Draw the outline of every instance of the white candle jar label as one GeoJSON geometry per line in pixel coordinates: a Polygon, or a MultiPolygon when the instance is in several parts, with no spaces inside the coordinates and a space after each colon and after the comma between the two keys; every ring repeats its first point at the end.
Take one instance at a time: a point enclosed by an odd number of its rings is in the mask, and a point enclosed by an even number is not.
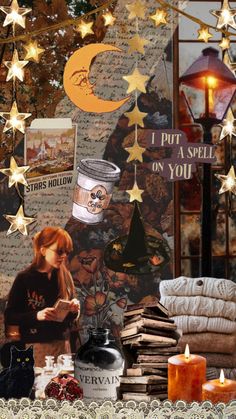
{"type": "Polygon", "coordinates": [[[103,219],[104,210],[108,207],[112,194],[115,182],[119,180],[120,174],[120,169],[114,164],[105,160],[93,159],[84,159],[80,161],[78,168],[78,175],[77,184],[74,190],[72,215],[79,220],[85,223],[94,224],[101,222],[103,219]]]}

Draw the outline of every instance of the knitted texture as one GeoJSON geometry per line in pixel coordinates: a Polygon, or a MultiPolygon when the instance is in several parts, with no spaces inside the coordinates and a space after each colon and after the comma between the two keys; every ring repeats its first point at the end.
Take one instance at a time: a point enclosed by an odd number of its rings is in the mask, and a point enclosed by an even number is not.
{"type": "Polygon", "coordinates": [[[236,318],[236,303],[232,301],[223,301],[225,300],[201,296],[161,296],[161,302],[168,310],[170,316],[187,315],[199,316],[216,317],[223,317],[230,320],[234,321],[236,318]]]}
{"type": "Polygon", "coordinates": [[[232,301],[236,302],[236,284],[232,281],[225,279],[221,279],[209,277],[194,278],[190,278],[182,276],[172,280],[164,280],[160,282],[160,291],[161,297],[168,296],[206,296],[210,297],[217,298],[227,301],[232,301]]]}
{"type": "Polygon", "coordinates": [[[203,332],[200,333],[183,334],[180,338],[178,342],[178,347],[180,348],[180,352],[183,353],[185,349],[186,344],[189,344],[190,352],[193,353],[205,352],[212,353],[216,353],[233,354],[236,349],[236,334],[231,334],[208,332],[203,332]]]}
{"type": "Polygon", "coordinates": [[[203,316],[192,316],[182,315],[180,316],[172,316],[172,318],[178,327],[178,328],[182,330],[183,334],[187,333],[204,332],[212,332],[230,334],[236,332],[236,322],[222,318],[216,317],[210,317],[210,318],[203,316]]]}

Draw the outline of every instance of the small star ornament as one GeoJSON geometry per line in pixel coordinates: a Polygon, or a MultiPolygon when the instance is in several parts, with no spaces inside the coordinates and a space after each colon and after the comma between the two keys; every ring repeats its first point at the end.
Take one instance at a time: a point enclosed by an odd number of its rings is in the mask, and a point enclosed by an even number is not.
{"type": "Polygon", "coordinates": [[[13,0],[10,6],[1,6],[0,9],[2,12],[6,14],[6,15],[5,19],[3,23],[3,27],[4,27],[12,23],[14,27],[16,23],[17,24],[24,28],[25,28],[25,15],[29,13],[32,9],[28,8],[23,8],[19,7],[17,0],[13,0]]]}
{"type": "Polygon", "coordinates": [[[137,0],[132,3],[125,6],[130,13],[128,17],[128,19],[132,20],[133,19],[137,17],[143,19],[145,19],[145,5],[139,0],[137,0]]]}
{"type": "Polygon", "coordinates": [[[104,20],[104,26],[113,26],[116,19],[112,14],[111,12],[108,12],[102,15],[102,16],[104,20]]]}
{"type": "Polygon", "coordinates": [[[226,50],[230,48],[230,39],[226,37],[225,36],[219,44],[218,44],[222,50],[222,51],[226,50]]]}
{"type": "Polygon", "coordinates": [[[142,127],[144,127],[144,123],[143,120],[147,115],[147,113],[141,112],[136,104],[134,108],[131,112],[127,112],[123,114],[129,119],[129,121],[128,126],[132,126],[133,124],[137,124],[142,127]]]}
{"type": "Polygon", "coordinates": [[[82,39],[86,37],[86,36],[90,34],[94,34],[94,31],[92,30],[93,22],[88,22],[86,23],[85,21],[81,20],[80,24],[77,25],[76,30],[76,31],[80,32],[82,39]]]}
{"type": "Polygon", "coordinates": [[[0,172],[7,176],[9,176],[8,186],[9,188],[14,185],[18,186],[18,183],[22,184],[26,186],[28,185],[24,175],[28,170],[31,167],[29,166],[18,166],[13,156],[12,156],[10,160],[10,167],[5,169],[1,169],[0,172]]]}
{"type": "Polygon", "coordinates": [[[210,11],[211,14],[217,17],[218,21],[216,26],[218,30],[223,28],[227,30],[229,26],[230,27],[234,29],[236,29],[236,24],[235,19],[236,13],[236,9],[231,9],[229,6],[228,0],[224,0],[223,3],[222,8],[219,10],[214,10],[210,11]]]}
{"type": "Polygon", "coordinates": [[[219,191],[219,195],[220,194],[227,192],[231,192],[234,194],[236,194],[236,180],[234,166],[232,165],[227,175],[225,175],[215,174],[215,175],[221,182],[222,183],[221,188],[219,191]]]}
{"type": "Polygon", "coordinates": [[[140,146],[139,145],[137,141],[135,141],[134,145],[131,147],[125,148],[125,149],[129,154],[129,158],[128,156],[127,162],[130,162],[134,160],[139,160],[137,161],[143,162],[143,156],[142,156],[146,149],[140,146]]]}
{"type": "Polygon", "coordinates": [[[135,181],[132,189],[130,190],[125,191],[130,195],[129,202],[137,201],[142,202],[142,198],[141,196],[144,191],[145,190],[139,189],[139,188],[136,181],[135,181]]]}
{"type": "Polygon", "coordinates": [[[128,40],[129,47],[128,52],[138,52],[142,54],[145,54],[144,46],[148,44],[150,42],[144,38],[141,38],[138,34],[134,34],[136,35],[132,37],[132,38],[128,40]]]}
{"type": "Polygon", "coordinates": [[[31,116],[31,113],[19,113],[18,110],[17,105],[15,100],[14,102],[10,111],[11,112],[0,112],[0,116],[4,118],[6,121],[5,125],[3,129],[3,133],[9,131],[7,130],[13,129],[13,131],[18,130],[23,133],[25,132],[25,119],[26,119],[31,116]]]}
{"type": "Polygon", "coordinates": [[[209,40],[213,35],[209,33],[209,31],[208,27],[201,27],[198,31],[198,37],[197,39],[206,42],[204,43],[208,43],[209,40]]]}
{"type": "Polygon", "coordinates": [[[7,76],[6,81],[8,81],[12,79],[14,80],[17,78],[21,81],[23,81],[24,77],[24,70],[23,68],[27,65],[29,61],[19,61],[19,58],[17,50],[15,49],[13,53],[12,60],[13,61],[4,61],[4,65],[9,69],[7,76]]]}
{"type": "Polygon", "coordinates": [[[155,14],[150,16],[150,19],[154,20],[156,26],[164,25],[168,23],[166,19],[167,15],[167,12],[165,10],[161,9],[157,9],[155,14]]]}
{"type": "Polygon", "coordinates": [[[17,231],[18,231],[23,235],[28,235],[27,226],[36,221],[36,219],[31,217],[25,217],[23,207],[21,204],[15,216],[6,214],[4,216],[7,220],[11,224],[7,232],[7,236],[17,231]]]}
{"type": "Polygon", "coordinates": [[[219,141],[223,140],[225,137],[229,136],[231,142],[232,138],[232,136],[236,136],[236,128],[234,125],[234,123],[236,120],[231,109],[229,109],[227,113],[226,119],[224,119],[222,124],[218,125],[223,128],[222,129],[220,134],[219,141]]]}
{"type": "Polygon", "coordinates": [[[39,48],[37,41],[32,41],[27,44],[28,45],[23,45],[24,49],[26,50],[26,54],[25,59],[27,60],[33,61],[37,63],[39,62],[41,57],[39,56],[46,50],[40,47],[39,48]]]}
{"type": "Polygon", "coordinates": [[[129,93],[135,90],[138,90],[144,93],[146,92],[145,84],[149,78],[149,76],[142,75],[136,67],[132,74],[127,76],[123,76],[123,79],[127,81],[129,84],[129,86],[127,90],[127,93],[129,93]]]}

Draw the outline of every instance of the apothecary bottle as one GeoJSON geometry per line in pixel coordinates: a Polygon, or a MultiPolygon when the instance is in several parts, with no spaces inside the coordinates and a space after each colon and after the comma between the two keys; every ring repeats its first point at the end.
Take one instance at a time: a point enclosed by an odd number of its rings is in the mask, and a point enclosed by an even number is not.
{"type": "Polygon", "coordinates": [[[89,330],[89,339],[84,345],[79,348],[75,360],[75,376],[79,381],[82,388],[85,401],[99,400],[103,400],[105,399],[114,401],[118,398],[120,382],[120,377],[123,373],[124,365],[124,359],[120,350],[113,340],[109,336],[109,329],[97,328],[99,329],[89,330]]]}

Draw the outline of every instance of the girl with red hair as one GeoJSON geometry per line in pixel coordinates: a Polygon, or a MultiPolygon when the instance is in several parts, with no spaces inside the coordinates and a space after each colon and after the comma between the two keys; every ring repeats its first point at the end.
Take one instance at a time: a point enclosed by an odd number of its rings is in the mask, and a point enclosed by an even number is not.
{"type": "Polygon", "coordinates": [[[35,234],[33,241],[34,251],[34,257],[33,261],[29,267],[17,275],[10,292],[5,312],[5,321],[6,331],[11,330],[18,325],[21,342],[34,345],[34,357],[36,366],[41,367],[45,365],[45,355],[52,355],[56,357],[61,354],[70,352],[69,339],[69,330],[74,319],[79,316],[80,308],[79,302],[75,297],[75,290],[73,280],[66,263],[68,254],[72,251],[72,240],[68,233],[63,229],[58,227],[46,227],[41,231],[35,234]],[[57,314],[54,305],[58,299],[69,300],[69,312],[63,321],[57,321],[57,314]]]}

